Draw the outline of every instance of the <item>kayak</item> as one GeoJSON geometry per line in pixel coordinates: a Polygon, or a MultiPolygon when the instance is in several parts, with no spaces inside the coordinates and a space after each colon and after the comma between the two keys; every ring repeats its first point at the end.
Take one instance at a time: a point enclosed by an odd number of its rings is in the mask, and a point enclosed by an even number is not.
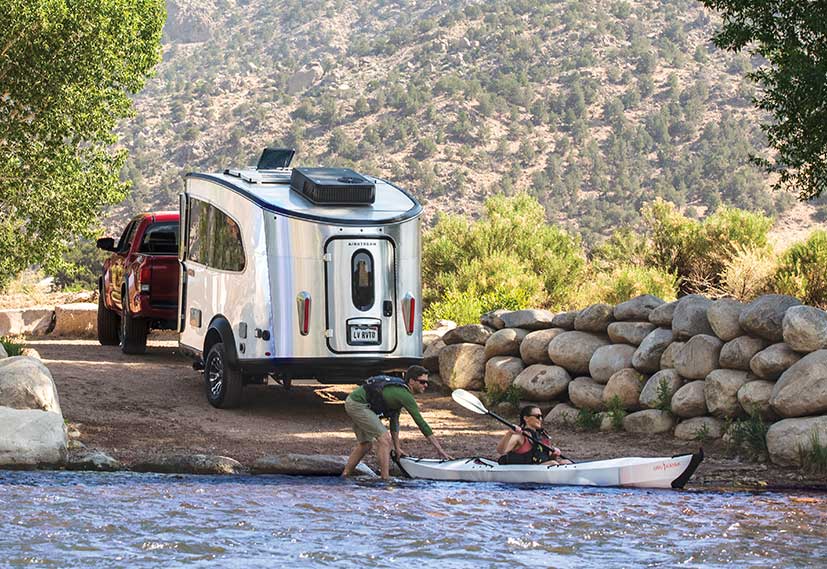
{"type": "Polygon", "coordinates": [[[561,465],[501,465],[494,461],[484,458],[471,458],[444,460],[404,457],[399,459],[398,464],[410,478],[447,481],[492,482],[558,485],[607,486],[645,488],[683,488],[703,459],[702,448],[698,453],[654,458],[629,457],[561,465]]]}

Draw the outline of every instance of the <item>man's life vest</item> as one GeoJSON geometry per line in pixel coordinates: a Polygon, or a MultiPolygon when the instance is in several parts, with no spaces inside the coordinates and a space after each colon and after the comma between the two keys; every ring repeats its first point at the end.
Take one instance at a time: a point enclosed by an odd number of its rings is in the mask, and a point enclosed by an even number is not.
{"type": "Polygon", "coordinates": [[[369,408],[380,417],[390,417],[395,414],[399,414],[399,410],[393,411],[388,410],[383,395],[384,388],[393,385],[403,387],[409,391],[410,389],[406,382],[402,379],[398,377],[385,375],[379,375],[368,378],[363,384],[367,396],[369,408]]]}
{"type": "Polygon", "coordinates": [[[501,464],[539,464],[553,459],[548,451],[532,439],[531,434],[533,434],[535,439],[544,445],[551,447],[551,443],[550,439],[545,431],[541,429],[536,432],[530,429],[523,428],[524,436],[524,441],[520,446],[499,458],[498,461],[501,464]]]}

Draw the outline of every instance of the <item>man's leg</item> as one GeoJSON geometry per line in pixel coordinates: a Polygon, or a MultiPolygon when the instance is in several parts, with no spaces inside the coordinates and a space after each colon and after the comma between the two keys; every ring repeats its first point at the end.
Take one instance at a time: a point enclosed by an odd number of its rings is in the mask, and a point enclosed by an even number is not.
{"type": "Polygon", "coordinates": [[[376,448],[377,456],[380,468],[380,476],[384,479],[388,479],[389,477],[390,454],[391,448],[391,438],[390,433],[386,432],[376,440],[376,448]]]}
{"type": "Polygon", "coordinates": [[[346,464],[341,476],[346,477],[351,475],[361,460],[370,450],[373,445],[369,441],[364,443],[358,443],[354,448],[346,464]]]}

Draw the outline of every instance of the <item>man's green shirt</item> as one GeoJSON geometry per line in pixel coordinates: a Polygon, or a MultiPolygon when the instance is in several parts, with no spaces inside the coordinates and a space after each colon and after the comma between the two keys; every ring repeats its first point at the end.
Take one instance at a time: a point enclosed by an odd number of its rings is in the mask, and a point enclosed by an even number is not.
{"type": "MultiPolygon", "coordinates": [[[[407,410],[419,428],[423,435],[427,437],[432,435],[433,431],[421,415],[414,397],[410,391],[404,387],[396,385],[391,385],[384,388],[382,392],[386,407],[389,411],[391,415],[390,420],[390,430],[394,432],[399,432],[399,412],[403,407],[407,410]]],[[[350,398],[358,402],[368,404],[367,394],[364,388],[360,386],[350,394],[350,398]]]]}

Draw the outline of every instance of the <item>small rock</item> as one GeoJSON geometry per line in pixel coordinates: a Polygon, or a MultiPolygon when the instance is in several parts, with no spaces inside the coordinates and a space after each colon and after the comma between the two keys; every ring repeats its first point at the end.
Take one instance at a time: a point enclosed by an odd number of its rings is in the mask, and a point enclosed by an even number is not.
{"type": "Polygon", "coordinates": [[[659,306],[653,309],[650,313],[648,321],[658,327],[662,327],[671,328],[675,309],[677,306],[677,301],[673,301],[659,306]]]}
{"type": "Polygon", "coordinates": [[[619,304],[614,308],[613,315],[615,320],[622,321],[648,321],[651,312],[658,307],[664,304],[663,300],[655,296],[649,294],[645,294],[619,304]]]}
{"type": "Polygon", "coordinates": [[[552,329],[540,330],[531,332],[525,336],[519,347],[520,356],[527,365],[538,363],[547,364],[552,363],[548,353],[548,345],[553,338],[566,331],[560,328],[550,328],[552,329]]]}
{"type": "Polygon", "coordinates": [[[690,379],[704,379],[710,373],[718,367],[720,352],[724,343],[715,336],[702,334],[691,337],[675,356],[675,370],[683,377],[690,379]]]}
{"type": "Polygon", "coordinates": [[[754,355],[750,362],[750,370],[759,378],[772,381],[777,380],[782,374],[785,371],[801,359],[801,355],[794,351],[785,343],[778,343],[770,346],[754,355]]]}
{"type": "Polygon", "coordinates": [[[580,311],[575,319],[574,328],[578,331],[588,332],[605,333],[609,324],[614,321],[613,312],[613,306],[606,304],[594,304],[580,311]]]}
{"type": "MultiPolygon", "coordinates": [[[[256,474],[272,474],[318,476],[336,476],[340,475],[348,459],[348,456],[324,455],[283,454],[263,457],[255,461],[251,468],[252,472],[256,474]]],[[[360,463],[356,469],[356,473],[364,476],[376,477],[375,473],[365,464],[360,463]]]]}
{"type": "Polygon", "coordinates": [[[766,339],[772,342],[783,342],[783,319],[788,308],[802,304],[797,299],[784,295],[771,294],[760,296],[743,309],[739,318],[739,324],[748,334],[766,339]]]}
{"type": "Polygon", "coordinates": [[[452,329],[446,332],[443,336],[443,342],[447,345],[451,345],[463,343],[467,343],[476,344],[484,346],[488,339],[493,333],[492,329],[486,327],[479,324],[469,324],[452,329]]]}
{"type": "Polygon", "coordinates": [[[688,339],[697,335],[714,335],[714,331],[710,325],[707,314],[711,301],[700,295],[688,295],[678,300],[672,320],[672,329],[677,339],[688,339]]]}
{"type": "Polygon", "coordinates": [[[665,328],[657,328],[646,336],[634,353],[632,360],[632,366],[639,371],[646,373],[655,373],[660,367],[660,361],[663,353],[672,342],[674,338],[672,330],[665,328]]]}
{"type": "Polygon", "coordinates": [[[500,309],[496,309],[482,315],[480,322],[483,326],[497,330],[505,329],[505,324],[502,319],[502,315],[508,313],[508,310],[500,309]]]}
{"type": "Polygon", "coordinates": [[[822,349],[827,348],[827,312],[814,307],[802,306],[791,306],[786,312],[782,324],[784,341],[795,351],[807,353],[822,349]]]}
{"type": "Polygon", "coordinates": [[[528,333],[526,330],[515,328],[504,328],[492,334],[485,343],[485,358],[487,360],[495,356],[519,356],[521,343],[528,333]]]}
{"type": "Polygon", "coordinates": [[[755,354],[767,347],[768,343],[764,339],[747,336],[741,336],[725,343],[722,348],[719,357],[720,367],[729,369],[750,370],[750,361],[755,354]]]}
{"type": "Polygon", "coordinates": [[[741,302],[731,298],[724,298],[715,301],[710,304],[707,311],[707,317],[712,328],[716,336],[725,342],[732,340],[740,336],[745,335],[739,324],[739,318],[744,306],[741,302]]]}
{"type": "Polygon", "coordinates": [[[755,378],[745,371],[720,369],[712,371],[706,378],[704,390],[707,406],[712,415],[722,418],[730,418],[739,416],[743,413],[737,397],[738,390],[745,384],[755,378]]]}
{"type": "Polygon", "coordinates": [[[672,342],[664,351],[661,357],[660,364],[660,369],[669,369],[675,367],[674,359],[679,350],[685,345],[685,342],[672,342]]]}
{"type": "Polygon", "coordinates": [[[624,344],[614,344],[599,347],[593,354],[589,364],[589,371],[590,375],[596,382],[605,384],[613,374],[622,369],[628,368],[632,367],[632,359],[636,349],[632,346],[624,344]]]}
{"type": "Polygon", "coordinates": [[[93,451],[84,453],[78,456],[71,456],[65,465],[68,470],[83,471],[94,471],[109,472],[122,470],[122,466],[120,462],[109,455],[101,451],[93,451]]]}
{"type": "Polygon", "coordinates": [[[508,356],[495,356],[486,362],[484,383],[487,392],[505,392],[511,386],[515,379],[524,370],[524,365],[520,358],[508,356]]]}
{"type": "Polygon", "coordinates": [[[525,309],[502,314],[501,317],[506,328],[519,328],[530,331],[551,328],[554,316],[552,313],[546,310],[532,309],[525,309]]]}
{"type": "Polygon", "coordinates": [[[607,330],[610,340],[615,343],[623,343],[638,347],[648,334],[655,330],[656,326],[648,322],[614,322],[608,326],[607,330]]]}
{"type": "Polygon", "coordinates": [[[674,427],[675,420],[670,413],[654,409],[645,410],[631,413],[623,418],[623,426],[624,430],[631,433],[648,434],[654,434],[668,432],[674,427]]]}
{"type": "Polygon", "coordinates": [[[550,366],[539,364],[533,364],[519,373],[513,383],[529,399],[540,401],[547,401],[556,399],[568,392],[568,386],[571,380],[570,376],[564,368],[557,366],[550,366]]]}
{"type": "Polygon", "coordinates": [[[136,472],[148,472],[190,474],[237,474],[245,471],[244,467],[237,461],[229,457],[200,454],[186,455],[178,454],[174,455],[164,456],[140,462],[132,466],[132,470],[136,472]]]}
{"type": "Polygon", "coordinates": [[[579,331],[563,332],[549,342],[548,353],[552,362],[564,368],[572,374],[588,374],[590,361],[595,351],[600,347],[611,344],[606,336],[579,331]]]}
{"type": "Polygon", "coordinates": [[[557,314],[552,320],[552,326],[555,328],[559,328],[570,331],[574,330],[575,320],[580,311],[570,311],[557,314]]]}
{"type": "Polygon", "coordinates": [[[607,383],[602,395],[603,401],[607,407],[611,407],[612,401],[615,397],[619,398],[622,408],[626,410],[635,410],[639,409],[639,400],[641,391],[647,377],[634,370],[636,369],[628,368],[619,371],[612,375],[607,383]]]}
{"type": "Polygon", "coordinates": [[[591,377],[578,377],[569,383],[568,388],[569,399],[577,408],[598,411],[606,409],[602,397],[605,386],[596,382],[591,377]]]}

